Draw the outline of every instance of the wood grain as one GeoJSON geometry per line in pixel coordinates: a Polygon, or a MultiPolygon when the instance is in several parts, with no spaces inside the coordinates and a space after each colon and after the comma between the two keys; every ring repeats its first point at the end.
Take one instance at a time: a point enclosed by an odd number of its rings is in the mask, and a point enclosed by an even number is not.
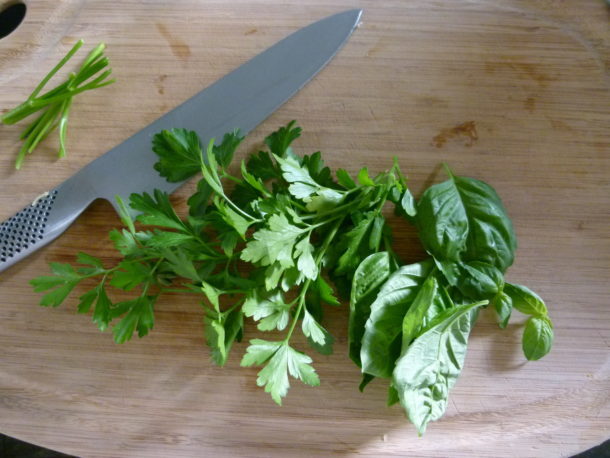
{"type": "MultiPolygon", "coordinates": [[[[67,159],[56,161],[56,138],[49,138],[17,174],[12,168],[21,126],[0,126],[0,220],[5,219],[140,128],[290,32],[331,13],[358,6],[365,10],[362,24],[339,55],[310,84],[252,133],[241,151],[240,159],[259,145],[267,132],[294,118],[305,130],[295,147],[303,152],[324,151],[330,165],[353,171],[366,164],[375,172],[389,167],[396,154],[416,193],[443,176],[438,164],[446,160],[456,172],[482,179],[496,187],[513,219],[519,241],[518,257],[507,278],[530,286],[545,298],[555,325],[556,341],[553,351],[540,362],[526,363],[520,351],[523,317],[516,316],[507,330],[499,330],[489,314],[483,314],[473,333],[465,369],[453,392],[447,414],[420,439],[399,408],[385,408],[385,383],[373,382],[363,395],[358,392],[359,373],[346,356],[346,308],[328,310],[327,326],[337,339],[334,355],[314,358],[323,385],[313,389],[294,382],[284,407],[277,407],[255,383],[256,370],[238,367],[245,345],[238,345],[225,369],[212,366],[202,338],[202,310],[193,298],[175,295],[160,302],[152,335],[117,347],[109,334],[99,334],[89,317],[75,314],[75,300],[53,311],[36,306],[40,297],[31,291],[28,280],[45,272],[48,261],[71,261],[80,249],[96,254],[109,263],[117,259],[105,234],[119,222],[108,202],[95,202],[59,240],[0,275],[0,432],[48,447],[86,457],[307,456],[338,454],[353,456],[571,456],[610,437],[610,310],[608,306],[610,255],[610,47],[609,13],[603,2],[526,1],[374,0],[295,1],[190,1],[58,2],[30,0],[25,24],[0,42],[0,110],[21,102],[51,66],[81,37],[91,46],[105,40],[118,83],[75,100],[69,130],[67,159]]],[[[423,255],[412,230],[393,219],[398,250],[408,263],[423,255]]],[[[182,207],[192,185],[177,192],[175,202],[182,207]]],[[[257,334],[251,325],[247,337],[257,334]]]]}

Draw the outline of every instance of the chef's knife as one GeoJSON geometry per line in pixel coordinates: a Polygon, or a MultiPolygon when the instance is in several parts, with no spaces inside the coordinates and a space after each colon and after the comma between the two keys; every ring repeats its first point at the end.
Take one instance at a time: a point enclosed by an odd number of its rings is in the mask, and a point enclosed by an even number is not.
{"type": "Polygon", "coordinates": [[[293,95],[327,64],[350,36],[360,19],[361,10],[351,10],[330,16],[297,31],[250,60],[149,125],[85,167],[58,186],[36,198],[33,203],[0,225],[0,272],[4,270],[56,238],[97,198],[108,199],[118,211],[115,195],[127,198],[132,193],[152,192],[155,188],[172,193],[182,183],[169,183],[152,168],[157,159],[151,148],[152,137],[161,130],[179,127],[196,131],[205,145],[213,138],[221,139],[224,133],[237,129],[243,134],[253,129],[293,95]]]}

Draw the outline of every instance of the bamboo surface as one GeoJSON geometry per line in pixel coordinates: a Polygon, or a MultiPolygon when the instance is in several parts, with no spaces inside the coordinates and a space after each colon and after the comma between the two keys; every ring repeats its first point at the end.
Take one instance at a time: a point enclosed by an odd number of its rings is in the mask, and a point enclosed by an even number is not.
{"type": "MultiPolygon", "coordinates": [[[[83,457],[305,456],[343,455],[356,456],[556,457],[573,455],[610,438],[610,217],[610,13],[605,1],[436,0],[162,1],[29,0],[26,20],[14,33],[0,40],[0,111],[22,102],[42,77],[80,37],[88,48],[104,40],[117,83],[76,97],[68,130],[68,158],[56,160],[57,137],[49,137],[17,173],[12,169],[22,125],[0,127],[0,222],[23,208],[35,198],[170,109],[291,32],[329,14],[356,7],[365,9],[361,25],[335,59],[313,81],[249,135],[237,159],[259,148],[266,134],[295,118],[304,131],[294,148],[302,154],[322,150],[329,165],[353,172],[366,165],[373,173],[389,168],[396,155],[415,193],[444,178],[439,164],[446,161],[456,173],[482,179],[496,188],[513,220],[520,245],[507,280],[528,285],[545,299],[555,326],[555,344],[551,353],[538,362],[526,362],[519,346],[525,318],[516,311],[507,329],[499,330],[490,311],[482,314],[471,336],[465,368],[451,395],[446,415],[419,438],[399,407],[386,408],[386,383],[375,381],[362,393],[358,392],[359,372],[347,356],[347,306],[327,310],[325,326],[337,338],[333,356],[313,355],[322,386],[313,389],[294,381],[282,408],[256,385],[256,368],[238,367],[248,339],[258,334],[250,322],[244,343],[236,345],[226,368],[212,365],[202,334],[202,309],[195,298],[174,294],[157,305],[155,328],[149,336],[116,346],[109,333],[100,333],[87,315],[77,315],[75,297],[58,309],[41,308],[27,281],[48,271],[48,261],[72,261],[78,251],[87,251],[112,264],[117,259],[106,234],[120,222],[108,202],[95,202],[61,238],[0,275],[0,433],[83,457]]],[[[397,250],[408,263],[422,258],[415,231],[392,218],[397,250]]],[[[174,194],[174,202],[183,210],[192,184],[174,194]]]]}

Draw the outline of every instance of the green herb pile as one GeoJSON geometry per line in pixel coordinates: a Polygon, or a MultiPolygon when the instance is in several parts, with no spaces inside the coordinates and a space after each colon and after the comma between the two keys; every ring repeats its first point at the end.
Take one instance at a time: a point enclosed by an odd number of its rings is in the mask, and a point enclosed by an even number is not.
{"type": "Polygon", "coordinates": [[[73,98],[76,94],[108,85],[115,81],[107,79],[111,73],[111,69],[107,68],[109,64],[108,58],[104,56],[105,45],[101,43],[89,53],[77,71],[69,75],[66,81],[43,94],[39,95],[49,81],[71,58],[83,45],[83,41],[79,40],[66,55],[44,78],[25,101],[0,117],[0,121],[5,124],[14,124],[33,114],[39,113],[38,117],[23,130],[20,138],[23,142],[15,163],[15,168],[20,169],[27,154],[31,154],[42,140],[46,138],[53,130],[58,129],[59,135],[59,150],[58,154],[60,158],[66,156],[66,149],[65,145],[68,120],[73,98]]]}
{"type": "Polygon", "coordinates": [[[96,257],[82,253],[77,256],[78,266],[51,262],[52,276],[38,277],[31,282],[37,292],[47,291],[40,304],[58,307],[81,280],[95,278],[95,286],[79,297],[78,312],[86,313],[93,309],[93,320],[102,331],[111,326],[116,343],[128,341],[136,331],[141,338],[153,328],[155,303],[162,293],[180,291],[200,294],[205,312],[204,331],[215,363],[224,365],[234,342],[243,339],[245,319],[252,318],[261,334],[270,331],[273,338],[252,338],[241,361],[242,366],[261,366],[257,381],[279,405],[289,389],[289,375],[311,386],[320,384],[311,353],[331,354],[333,338],[322,323],[323,306],[340,306],[339,295],[349,299],[349,357],[362,369],[361,389],[376,376],[389,380],[389,404],[399,402],[422,435],[429,421],[440,419],[446,409],[448,394],[463,368],[469,333],[482,306],[496,309],[500,327],[506,327],[513,308],[529,316],[523,335],[523,351],[528,359],[535,360],[549,352],[554,335],[544,302],[526,287],[505,282],[504,273],[514,260],[516,242],[512,225],[496,192],[482,181],[454,175],[448,168],[449,180],[429,187],[418,200],[414,199],[396,161],[389,171],[373,176],[363,167],[354,178],[341,168],[333,175],[318,153],[299,157],[289,146],[302,132],[293,122],[266,137],[267,151],[261,151],[242,161],[238,176],[229,173],[229,165],[242,138],[237,132],[225,135],[220,144],[209,143],[204,150],[196,133],[178,128],[155,135],[152,147],[160,159],[154,168],[170,181],[181,181],[201,172],[195,193],[188,199],[189,214],[180,218],[164,192],[132,194],[128,206],[119,199],[124,229],[111,231],[110,237],[123,259],[113,267],[107,267],[96,257]],[[429,258],[404,266],[392,248],[392,235],[383,213],[387,204],[416,227],[429,258]],[[111,288],[134,292],[133,299],[113,303],[108,292],[111,288]],[[294,332],[303,332],[311,348],[294,348],[294,332]]]}

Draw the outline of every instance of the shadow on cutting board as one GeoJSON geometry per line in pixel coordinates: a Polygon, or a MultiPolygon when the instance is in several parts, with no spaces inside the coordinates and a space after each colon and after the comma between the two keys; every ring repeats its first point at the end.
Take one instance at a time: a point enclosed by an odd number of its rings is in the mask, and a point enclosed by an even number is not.
{"type": "Polygon", "coordinates": [[[5,458],[75,458],[72,456],[40,447],[0,434],[0,457],[5,458]]]}

